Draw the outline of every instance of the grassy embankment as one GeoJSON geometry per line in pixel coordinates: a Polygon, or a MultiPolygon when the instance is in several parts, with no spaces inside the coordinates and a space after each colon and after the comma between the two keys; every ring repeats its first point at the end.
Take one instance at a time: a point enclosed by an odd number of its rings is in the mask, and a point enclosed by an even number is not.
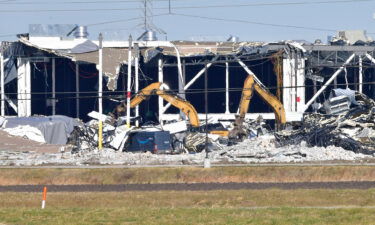
{"type": "Polygon", "coordinates": [[[84,184],[117,184],[140,183],[187,183],[210,182],[304,182],[339,181],[375,181],[375,167],[371,166],[303,166],[273,167],[269,167],[217,167],[209,169],[186,167],[188,168],[114,168],[92,169],[0,169],[0,185],[37,184],[45,185],[84,184]]]}

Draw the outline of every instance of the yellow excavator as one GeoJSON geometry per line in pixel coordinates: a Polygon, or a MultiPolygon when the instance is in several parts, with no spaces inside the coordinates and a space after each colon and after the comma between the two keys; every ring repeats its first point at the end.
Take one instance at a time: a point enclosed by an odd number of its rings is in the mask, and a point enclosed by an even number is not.
{"type": "MultiPolygon", "coordinates": [[[[148,99],[151,96],[156,94],[174,106],[182,111],[189,119],[191,126],[196,128],[200,126],[198,114],[194,107],[187,101],[174,94],[168,92],[163,89],[168,89],[166,84],[160,82],[156,82],[149,85],[137,93],[135,97],[131,99],[130,108],[134,108],[138,105],[143,101],[148,99]]],[[[124,102],[115,108],[114,113],[115,115],[119,115],[121,113],[127,110],[124,102]]]]}
{"type": "MultiPolygon", "coordinates": [[[[211,134],[217,134],[224,137],[228,137],[231,139],[243,139],[247,134],[243,126],[245,116],[248,111],[251,99],[254,91],[267,103],[271,106],[275,114],[275,118],[278,124],[278,128],[282,128],[286,121],[285,111],[282,103],[270,92],[255,82],[253,75],[248,75],[247,79],[245,80],[239,108],[239,113],[236,117],[234,124],[234,128],[230,131],[226,130],[218,130],[210,131],[211,134]]],[[[150,96],[155,94],[161,97],[183,112],[187,116],[192,127],[198,128],[200,125],[198,114],[193,105],[189,102],[175,95],[164,90],[167,85],[159,82],[154,82],[143,89],[130,101],[130,108],[133,108],[140,104],[142,101],[147,100],[150,96]]],[[[125,102],[115,108],[114,114],[118,115],[126,111],[125,102]]]]}
{"type": "Polygon", "coordinates": [[[245,81],[240,102],[239,108],[239,112],[236,116],[233,129],[229,131],[211,131],[212,134],[217,134],[221,136],[227,136],[231,139],[237,139],[242,140],[247,134],[244,129],[243,125],[245,118],[245,116],[248,111],[251,99],[253,95],[254,91],[273,109],[277,123],[277,128],[280,129],[285,125],[286,121],[286,117],[285,110],[282,103],[271,93],[256,82],[255,81],[253,75],[248,75],[245,81]]]}

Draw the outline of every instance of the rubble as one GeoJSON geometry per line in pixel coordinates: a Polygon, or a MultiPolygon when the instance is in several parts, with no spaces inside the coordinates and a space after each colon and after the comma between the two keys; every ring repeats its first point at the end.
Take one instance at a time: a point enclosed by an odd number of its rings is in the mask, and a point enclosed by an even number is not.
{"type": "Polygon", "coordinates": [[[64,129],[64,134],[71,130],[66,146],[60,148],[61,152],[53,153],[44,153],[29,151],[16,151],[0,150],[0,166],[77,165],[203,165],[206,155],[206,139],[210,160],[212,164],[229,163],[281,163],[366,160],[375,156],[375,101],[362,94],[348,90],[334,90],[328,100],[319,107],[318,112],[305,115],[300,127],[296,129],[287,129],[274,133],[269,125],[260,117],[255,120],[245,120],[242,127],[246,135],[243,141],[232,141],[228,136],[211,133],[209,131],[227,131],[233,128],[233,124],[228,122],[212,121],[199,127],[190,127],[187,121],[175,121],[164,124],[152,124],[129,128],[122,123],[123,118],[116,118],[94,112],[89,113],[92,120],[86,123],[68,118],[55,117],[52,119],[48,117],[42,117],[27,119],[17,119],[1,118],[0,122],[5,131],[13,135],[20,135],[41,142],[47,142],[44,130],[40,128],[40,124],[53,121],[64,129]],[[98,138],[99,120],[103,121],[103,150],[98,149],[98,138]],[[66,121],[62,127],[60,120],[66,121]]]}
{"type": "MultiPolygon", "coordinates": [[[[165,155],[153,154],[150,152],[141,153],[123,152],[108,148],[100,150],[83,150],[73,154],[69,151],[52,154],[39,154],[32,152],[0,151],[0,166],[29,166],[52,165],[70,165],[74,166],[95,165],[126,165],[130,166],[135,165],[139,166],[152,165],[203,165],[206,154],[205,151],[192,154],[165,155]]],[[[248,139],[243,142],[233,146],[222,146],[222,149],[209,152],[209,157],[212,164],[228,164],[269,163],[289,163],[330,161],[364,160],[369,159],[368,155],[347,151],[339,147],[332,146],[324,147],[307,147],[306,143],[276,148],[276,140],[271,134],[256,138],[248,139]]]]}
{"type": "Polygon", "coordinates": [[[1,117],[0,123],[2,129],[10,134],[15,136],[19,136],[42,143],[55,144],[66,144],[67,140],[77,123],[75,119],[65,116],[59,115],[54,116],[44,116],[22,117],[1,117]]]}
{"type": "Polygon", "coordinates": [[[344,110],[341,114],[327,114],[315,113],[305,115],[301,128],[297,130],[286,130],[278,132],[275,135],[279,145],[281,146],[292,145],[305,141],[309,147],[315,146],[322,147],[335,146],[358,153],[361,153],[371,155],[375,154],[375,102],[371,99],[364,95],[356,92],[355,97],[356,105],[348,110],[344,110]]]}

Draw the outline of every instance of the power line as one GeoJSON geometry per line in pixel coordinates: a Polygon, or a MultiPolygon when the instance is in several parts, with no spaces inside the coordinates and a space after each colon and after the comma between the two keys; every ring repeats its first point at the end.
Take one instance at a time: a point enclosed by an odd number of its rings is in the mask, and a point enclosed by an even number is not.
{"type": "MultiPolygon", "coordinates": [[[[258,3],[242,4],[232,5],[234,4],[228,5],[216,5],[196,6],[197,7],[207,7],[211,8],[218,7],[231,7],[254,6],[272,6],[295,5],[299,5],[322,4],[332,4],[341,3],[364,2],[369,2],[374,0],[335,0],[331,1],[309,1],[287,2],[280,2],[258,3]]],[[[44,1],[22,2],[0,1],[0,4],[5,5],[19,5],[50,4],[97,4],[120,3],[136,3],[140,0],[110,0],[108,1],[62,1],[58,2],[44,1]]],[[[171,0],[152,0],[158,2],[168,2],[171,0]]],[[[172,0],[175,1],[182,2],[187,0],[172,0]]],[[[196,7],[194,6],[186,6],[188,8],[196,7]]]]}
{"type": "Polygon", "coordinates": [[[141,17],[136,17],[127,19],[115,20],[109,21],[94,23],[90,24],[86,24],[86,26],[95,26],[108,24],[115,23],[124,22],[128,21],[137,20],[141,19],[141,17]]]}
{"type": "MultiPolygon", "coordinates": [[[[333,87],[335,84],[319,84],[315,85],[311,84],[312,85],[306,85],[284,86],[279,87],[275,86],[267,86],[267,89],[271,90],[282,89],[308,88],[314,87],[314,86],[318,87],[329,86],[333,87]]],[[[201,88],[194,89],[188,89],[183,91],[179,91],[179,89],[173,89],[163,90],[168,94],[172,93],[177,94],[201,94],[205,92],[205,89],[201,88]]],[[[97,91],[68,91],[66,92],[55,92],[56,95],[73,95],[78,93],[84,95],[80,97],[88,97],[97,98],[99,95],[87,95],[90,94],[97,94],[101,92],[97,91]]],[[[100,93],[107,94],[112,94],[110,95],[106,95],[102,97],[108,96],[112,96],[121,98],[126,94],[127,90],[119,90],[117,91],[103,91],[100,93]]],[[[363,83],[358,82],[340,83],[336,84],[337,86],[356,85],[375,85],[375,81],[371,82],[361,82],[363,83]]],[[[40,95],[51,94],[54,92],[48,91],[44,92],[33,92],[29,93],[7,92],[4,94],[8,95],[25,94],[36,95],[40,95]]],[[[222,93],[226,91],[226,88],[209,88],[207,89],[209,93],[222,93]]],[[[229,88],[228,91],[231,92],[239,92],[245,90],[250,90],[253,88],[234,87],[236,88],[229,88]]],[[[148,96],[153,96],[158,94],[142,94],[148,96]]],[[[138,93],[132,91],[133,96],[138,93]]],[[[66,98],[64,97],[55,97],[58,98],[66,98]]],[[[69,98],[75,98],[73,97],[66,97],[69,98]]]]}
{"type": "Polygon", "coordinates": [[[195,18],[211,20],[229,22],[243,23],[252,24],[266,26],[279,27],[283,27],[299,29],[311,30],[322,31],[336,32],[338,30],[321,28],[313,27],[309,27],[293,25],[280,24],[268,23],[252,21],[237,19],[230,19],[211,17],[197,15],[193,15],[176,13],[172,13],[172,15],[185,16],[183,17],[195,18]]]}
{"type": "Polygon", "coordinates": [[[18,35],[16,34],[1,34],[0,37],[8,37],[18,35]]]}
{"type": "MultiPolygon", "coordinates": [[[[139,0],[111,0],[107,1],[62,1],[56,2],[46,1],[42,1],[22,2],[10,2],[6,1],[2,2],[0,0],[0,4],[7,5],[24,5],[45,4],[99,4],[118,3],[139,3],[139,0]]],[[[152,0],[154,1],[163,2],[167,2],[170,0],[152,0]]],[[[185,0],[177,0],[179,1],[187,1],[185,0]]]]}
{"type": "MultiPolygon", "coordinates": [[[[202,9],[211,8],[209,9],[218,8],[233,8],[244,7],[267,6],[271,6],[294,5],[300,5],[323,4],[335,4],[340,3],[367,2],[371,2],[375,0],[336,0],[334,1],[316,1],[290,2],[278,3],[274,2],[268,3],[258,3],[244,4],[240,4],[210,5],[185,6],[177,6],[173,7],[173,10],[184,9],[202,9]]],[[[0,12],[5,13],[14,13],[21,12],[25,13],[36,12],[77,12],[88,11],[92,12],[103,11],[121,11],[138,10],[142,9],[138,7],[136,8],[106,8],[76,9],[12,9],[0,10],[0,12]]],[[[154,10],[169,10],[169,7],[155,7],[154,10]]]]}
{"type": "MultiPolygon", "coordinates": [[[[98,92],[99,91],[94,91],[90,92],[74,92],[56,93],[56,95],[61,95],[54,98],[46,96],[44,97],[36,97],[37,95],[41,95],[52,94],[52,92],[28,93],[31,95],[35,95],[30,98],[13,98],[19,100],[29,100],[34,101],[50,99],[54,100],[75,99],[99,99],[98,92]],[[77,93],[82,95],[78,97],[76,96],[60,96],[63,95],[72,95],[77,93]],[[84,95],[85,94],[91,94],[93,95],[84,95]]],[[[172,95],[187,94],[189,95],[194,94],[204,94],[206,91],[205,89],[196,89],[186,90],[181,92],[177,89],[168,89],[170,90],[165,90],[165,94],[158,94],[154,93],[148,94],[144,94],[144,96],[154,96],[169,95],[174,94],[172,95]]],[[[121,100],[126,98],[125,95],[126,91],[102,91],[103,94],[107,93],[107,95],[104,95],[100,98],[105,99],[116,99],[121,100]]],[[[277,87],[275,86],[267,87],[268,90],[285,89],[290,89],[303,88],[314,87],[314,85],[301,85],[299,86],[283,86],[277,87]]],[[[358,85],[362,84],[374,85],[375,82],[363,82],[361,83],[355,82],[351,83],[343,83],[337,84],[338,87],[342,86],[351,85],[358,85]]],[[[226,93],[226,88],[208,88],[207,93],[226,93]]],[[[228,92],[232,93],[237,92],[241,92],[244,90],[252,90],[252,88],[242,88],[229,88],[228,92]]],[[[327,85],[323,84],[321,85],[315,85],[318,87],[329,86],[334,87],[334,84],[327,85]]],[[[138,93],[132,92],[132,99],[138,93]]],[[[13,94],[14,95],[19,93],[4,93],[7,95],[13,94]]],[[[19,94],[25,94],[24,92],[19,94]]]]}

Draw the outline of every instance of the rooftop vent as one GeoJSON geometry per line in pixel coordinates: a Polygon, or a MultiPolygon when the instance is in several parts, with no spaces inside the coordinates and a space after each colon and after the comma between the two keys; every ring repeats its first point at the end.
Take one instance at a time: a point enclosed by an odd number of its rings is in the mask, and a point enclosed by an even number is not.
{"type": "Polygon", "coordinates": [[[227,40],[229,42],[239,42],[239,37],[231,35],[227,40]]]}
{"type": "Polygon", "coordinates": [[[158,40],[156,35],[155,31],[150,30],[146,30],[145,32],[141,34],[142,35],[138,37],[137,40],[137,41],[141,40],[146,41],[156,41],[158,40]]]}
{"type": "Polygon", "coordinates": [[[87,26],[78,26],[75,31],[74,33],[74,37],[78,39],[87,39],[87,38],[89,34],[87,31],[87,26]]]}

